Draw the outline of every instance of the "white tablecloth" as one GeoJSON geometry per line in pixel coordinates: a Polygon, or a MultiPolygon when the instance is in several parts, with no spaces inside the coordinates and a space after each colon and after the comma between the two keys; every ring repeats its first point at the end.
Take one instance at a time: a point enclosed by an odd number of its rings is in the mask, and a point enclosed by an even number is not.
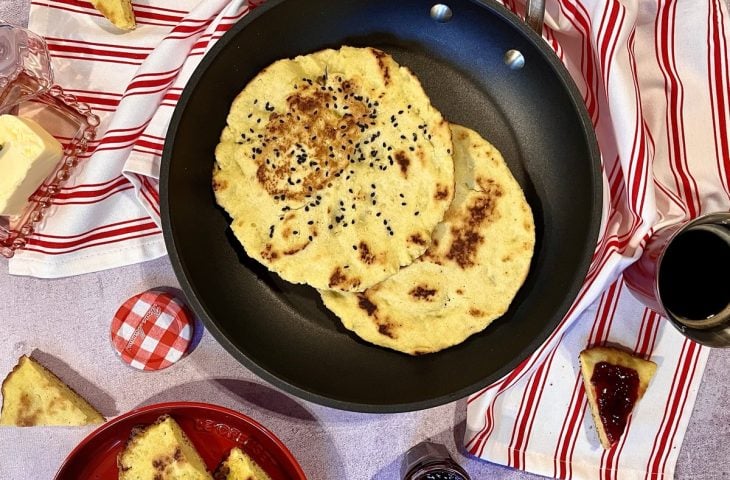
{"type": "MultiPolygon", "coordinates": [[[[0,260],[0,317],[3,323],[3,339],[0,343],[0,376],[5,376],[22,353],[31,353],[69,382],[106,416],[118,415],[138,406],[165,401],[205,401],[236,409],[263,423],[288,446],[312,480],[398,480],[402,454],[422,440],[431,439],[447,446],[456,460],[468,470],[474,480],[486,479],[525,480],[538,477],[473,459],[459,451],[464,432],[465,400],[419,412],[388,415],[359,414],[334,410],[292,397],[267,384],[239,364],[206,331],[192,354],[165,371],[150,373],[135,371],[117,359],[107,339],[110,321],[118,307],[127,297],[156,286],[178,286],[167,257],[159,260],[99,273],[56,280],[47,280],[8,276],[6,260],[0,260]]],[[[699,480],[726,479],[730,473],[730,384],[730,350],[714,350],[711,355],[677,467],[677,478],[699,480]]],[[[0,427],[0,480],[50,480],[64,458],[92,428],[26,428],[0,427]]]]}

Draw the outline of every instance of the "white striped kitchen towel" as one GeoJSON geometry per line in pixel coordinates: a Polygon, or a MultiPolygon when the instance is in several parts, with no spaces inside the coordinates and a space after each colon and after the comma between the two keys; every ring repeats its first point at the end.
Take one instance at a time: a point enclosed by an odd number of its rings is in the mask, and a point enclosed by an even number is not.
{"type": "MultiPolygon", "coordinates": [[[[603,159],[605,197],[601,238],[585,283],[572,309],[548,341],[509,375],[469,398],[465,442],[468,452],[490,461],[552,477],[582,479],[671,479],[709,351],[684,338],[663,318],[643,307],[628,292],[620,273],[640,255],[644,242],[655,229],[705,213],[730,210],[730,118],[728,60],[728,12],[722,0],[548,0],[547,25],[543,34],[570,70],[583,95],[598,136],[603,159]],[[584,347],[602,344],[619,344],[658,363],[658,372],[631,418],[626,434],[611,450],[603,451],[593,426],[579,372],[578,354],[584,347]]],[[[506,7],[521,11],[522,6],[511,0],[505,0],[506,7]]]]}
{"type": "Polygon", "coordinates": [[[80,101],[89,104],[102,120],[97,138],[72,181],[53,201],[53,212],[23,250],[19,250],[9,263],[10,274],[44,277],[61,277],[107,269],[153,259],[167,254],[160,228],[158,181],[161,154],[168,124],[177,101],[187,80],[203,56],[219,37],[255,6],[243,0],[179,0],[175,2],[141,2],[134,5],[138,28],[131,32],[122,32],[112,26],[87,0],[32,0],[28,27],[46,39],[52,59],[55,81],[80,101]]]}

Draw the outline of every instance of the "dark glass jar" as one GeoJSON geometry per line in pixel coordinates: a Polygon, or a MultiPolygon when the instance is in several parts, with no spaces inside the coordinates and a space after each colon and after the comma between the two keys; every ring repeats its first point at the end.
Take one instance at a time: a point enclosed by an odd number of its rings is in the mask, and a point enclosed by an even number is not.
{"type": "Polygon", "coordinates": [[[411,448],[407,453],[406,452],[401,471],[402,480],[470,480],[470,477],[464,469],[454,461],[445,446],[428,442],[423,442],[411,448]]]}

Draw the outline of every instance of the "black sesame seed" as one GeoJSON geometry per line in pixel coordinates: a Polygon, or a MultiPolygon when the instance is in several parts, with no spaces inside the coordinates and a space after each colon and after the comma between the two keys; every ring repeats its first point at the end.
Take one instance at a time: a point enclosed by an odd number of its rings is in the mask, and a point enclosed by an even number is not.
{"type": "Polygon", "coordinates": [[[352,245],[353,250],[357,251],[357,246],[356,245],[352,245]]]}
{"type": "Polygon", "coordinates": [[[418,216],[420,212],[418,211],[417,211],[413,214],[416,216],[418,216]]]}

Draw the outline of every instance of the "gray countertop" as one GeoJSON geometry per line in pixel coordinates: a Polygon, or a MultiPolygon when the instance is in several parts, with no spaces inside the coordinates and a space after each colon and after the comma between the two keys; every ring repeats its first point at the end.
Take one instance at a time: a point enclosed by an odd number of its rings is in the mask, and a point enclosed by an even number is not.
{"type": "MultiPolygon", "coordinates": [[[[153,287],[178,285],[168,259],[162,259],[103,272],[56,280],[47,280],[8,276],[6,259],[0,260],[0,313],[5,329],[2,350],[13,358],[0,358],[0,377],[11,368],[20,354],[32,352],[60,375],[80,378],[74,386],[107,416],[117,415],[143,404],[165,401],[207,401],[240,410],[267,426],[288,446],[311,479],[397,479],[403,452],[427,438],[444,444],[475,479],[530,479],[538,477],[475,459],[460,451],[466,413],[465,400],[423,411],[388,415],[360,414],[335,410],[292,397],[269,385],[236,362],[207,332],[190,355],[173,368],[154,374],[132,371],[117,360],[106,341],[89,332],[106,332],[111,316],[122,301],[132,295],[153,287]]],[[[717,479],[730,477],[730,391],[728,379],[730,368],[730,349],[712,351],[679,457],[676,479],[717,479]]],[[[0,479],[19,480],[51,478],[66,455],[89,432],[89,428],[11,428],[0,428],[0,479]],[[43,451],[43,461],[36,460],[43,451]]],[[[21,24],[27,23],[28,0],[1,0],[0,19],[21,24]]]]}

